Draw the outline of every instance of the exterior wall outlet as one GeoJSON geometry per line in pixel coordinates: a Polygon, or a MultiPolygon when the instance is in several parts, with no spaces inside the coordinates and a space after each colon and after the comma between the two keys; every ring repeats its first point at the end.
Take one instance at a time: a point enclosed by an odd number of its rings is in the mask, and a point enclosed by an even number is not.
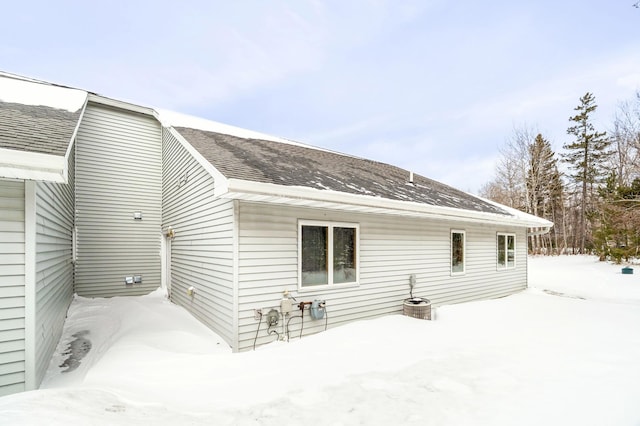
{"type": "Polygon", "coordinates": [[[260,309],[254,309],[254,319],[256,320],[260,320],[262,315],[262,310],[260,309]]]}
{"type": "Polygon", "coordinates": [[[190,286],[187,290],[187,295],[193,297],[195,293],[195,288],[192,286],[190,286]]]}

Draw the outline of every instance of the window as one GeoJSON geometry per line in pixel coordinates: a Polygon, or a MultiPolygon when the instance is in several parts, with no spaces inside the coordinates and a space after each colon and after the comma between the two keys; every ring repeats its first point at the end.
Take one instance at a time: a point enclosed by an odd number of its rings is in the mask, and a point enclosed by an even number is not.
{"type": "Polygon", "coordinates": [[[497,269],[508,269],[515,268],[515,234],[497,234],[497,269]]]}
{"type": "Polygon", "coordinates": [[[299,252],[300,286],[305,287],[352,283],[357,283],[358,261],[358,226],[353,224],[325,223],[305,221],[299,223],[299,252]]]}
{"type": "Polygon", "coordinates": [[[461,274],[465,272],[465,231],[451,230],[451,274],[461,274]]]}

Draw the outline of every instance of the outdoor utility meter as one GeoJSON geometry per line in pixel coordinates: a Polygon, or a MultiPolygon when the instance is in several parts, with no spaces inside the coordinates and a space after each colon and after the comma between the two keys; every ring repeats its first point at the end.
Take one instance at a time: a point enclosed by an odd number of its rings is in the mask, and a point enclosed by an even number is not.
{"type": "Polygon", "coordinates": [[[286,315],[292,312],[292,300],[288,295],[288,291],[283,292],[283,297],[281,300],[281,311],[282,315],[286,315]]]}

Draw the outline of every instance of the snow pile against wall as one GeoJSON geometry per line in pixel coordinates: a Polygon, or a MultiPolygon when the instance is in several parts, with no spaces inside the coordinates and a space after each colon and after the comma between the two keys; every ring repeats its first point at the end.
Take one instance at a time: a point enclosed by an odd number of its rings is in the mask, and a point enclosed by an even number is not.
{"type": "Polygon", "coordinates": [[[459,424],[524,425],[555,424],[601,424],[634,425],[639,423],[640,339],[635,326],[640,322],[640,294],[634,275],[621,275],[618,266],[599,263],[593,258],[564,258],[532,260],[530,290],[504,298],[437,308],[436,321],[423,321],[397,315],[357,322],[297,341],[266,346],[254,352],[231,354],[222,340],[180,308],[167,302],[159,292],[139,298],[79,299],[73,302],[61,347],[75,333],[85,330],[94,345],[79,368],[69,373],[61,373],[61,356],[51,364],[45,390],[0,398],[0,417],[10,424],[58,424],[68,426],[87,424],[243,424],[286,425],[312,424],[423,425],[459,424]]]}

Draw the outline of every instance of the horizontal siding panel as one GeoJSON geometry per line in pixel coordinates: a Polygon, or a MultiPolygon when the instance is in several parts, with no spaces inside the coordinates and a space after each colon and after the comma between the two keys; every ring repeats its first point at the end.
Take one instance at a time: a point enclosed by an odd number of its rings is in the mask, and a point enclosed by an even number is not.
{"type": "Polygon", "coordinates": [[[1,386],[0,387],[0,396],[8,395],[11,394],[25,391],[25,386],[23,381],[14,384],[1,386]]]}
{"type": "Polygon", "coordinates": [[[89,103],[78,133],[75,162],[76,179],[75,194],[76,199],[77,256],[75,268],[76,292],[80,295],[92,297],[104,297],[147,294],[160,286],[160,261],[162,185],[161,130],[159,123],[152,117],[89,103]],[[143,275],[142,285],[124,286],[124,277],[132,275],[143,275]],[[142,220],[135,220],[133,216],[136,211],[142,212],[142,220]]]}
{"type": "MultiPolygon", "coordinates": [[[[259,322],[254,319],[253,309],[278,308],[283,291],[288,290],[298,301],[327,300],[328,326],[333,327],[356,320],[401,313],[403,300],[409,296],[409,276],[415,273],[417,282],[413,295],[430,298],[434,306],[504,296],[526,288],[526,245],[524,228],[509,228],[467,223],[454,224],[450,222],[379,215],[354,214],[331,211],[261,205],[241,202],[240,206],[239,299],[239,336],[241,349],[251,348],[259,322]],[[359,284],[355,286],[334,286],[298,291],[298,219],[358,223],[360,228],[359,265],[359,284]],[[517,232],[517,268],[507,271],[496,271],[496,232],[517,232]],[[451,228],[464,230],[466,234],[466,274],[452,276],[450,270],[450,232],[451,228]]],[[[324,321],[312,321],[306,313],[304,335],[324,330],[324,321]]],[[[266,336],[266,328],[263,323],[258,343],[272,341],[274,336],[266,336]]],[[[297,337],[300,319],[294,319],[290,332],[297,337]]]]}
{"type": "Polygon", "coordinates": [[[0,375],[0,389],[6,386],[15,385],[19,385],[20,383],[24,383],[25,375],[24,371],[19,371],[21,372],[17,372],[6,374],[0,375]]]}
{"type": "Polygon", "coordinates": [[[24,341],[25,331],[25,245],[24,226],[25,214],[24,181],[0,179],[0,396],[24,390],[24,381],[25,345],[24,341]]]}
{"type": "Polygon", "coordinates": [[[36,321],[35,345],[36,351],[35,371],[36,383],[40,384],[45,374],[62,332],[68,308],[73,298],[73,270],[72,247],[74,215],[74,195],[75,173],[74,167],[75,153],[73,150],[69,160],[69,177],[68,184],[38,183],[36,191],[36,321]]]}
{"type": "Polygon", "coordinates": [[[10,362],[0,363],[0,376],[12,374],[17,373],[23,373],[25,370],[25,361],[19,361],[17,362],[10,362]]]}
{"type": "Polygon", "coordinates": [[[186,150],[169,131],[165,130],[163,136],[163,189],[162,194],[163,210],[162,224],[175,230],[175,237],[170,243],[171,300],[184,308],[225,339],[229,345],[233,345],[233,244],[234,210],[232,201],[214,199],[214,179],[186,150]],[[192,285],[196,289],[194,297],[187,296],[187,289],[192,285]],[[187,182],[182,181],[186,173],[188,177],[187,182]]]}
{"type": "Polygon", "coordinates": [[[12,319],[5,319],[4,321],[0,322],[0,330],[24,329],[25,319],[23,318],[14,318],[12,319]]]}

